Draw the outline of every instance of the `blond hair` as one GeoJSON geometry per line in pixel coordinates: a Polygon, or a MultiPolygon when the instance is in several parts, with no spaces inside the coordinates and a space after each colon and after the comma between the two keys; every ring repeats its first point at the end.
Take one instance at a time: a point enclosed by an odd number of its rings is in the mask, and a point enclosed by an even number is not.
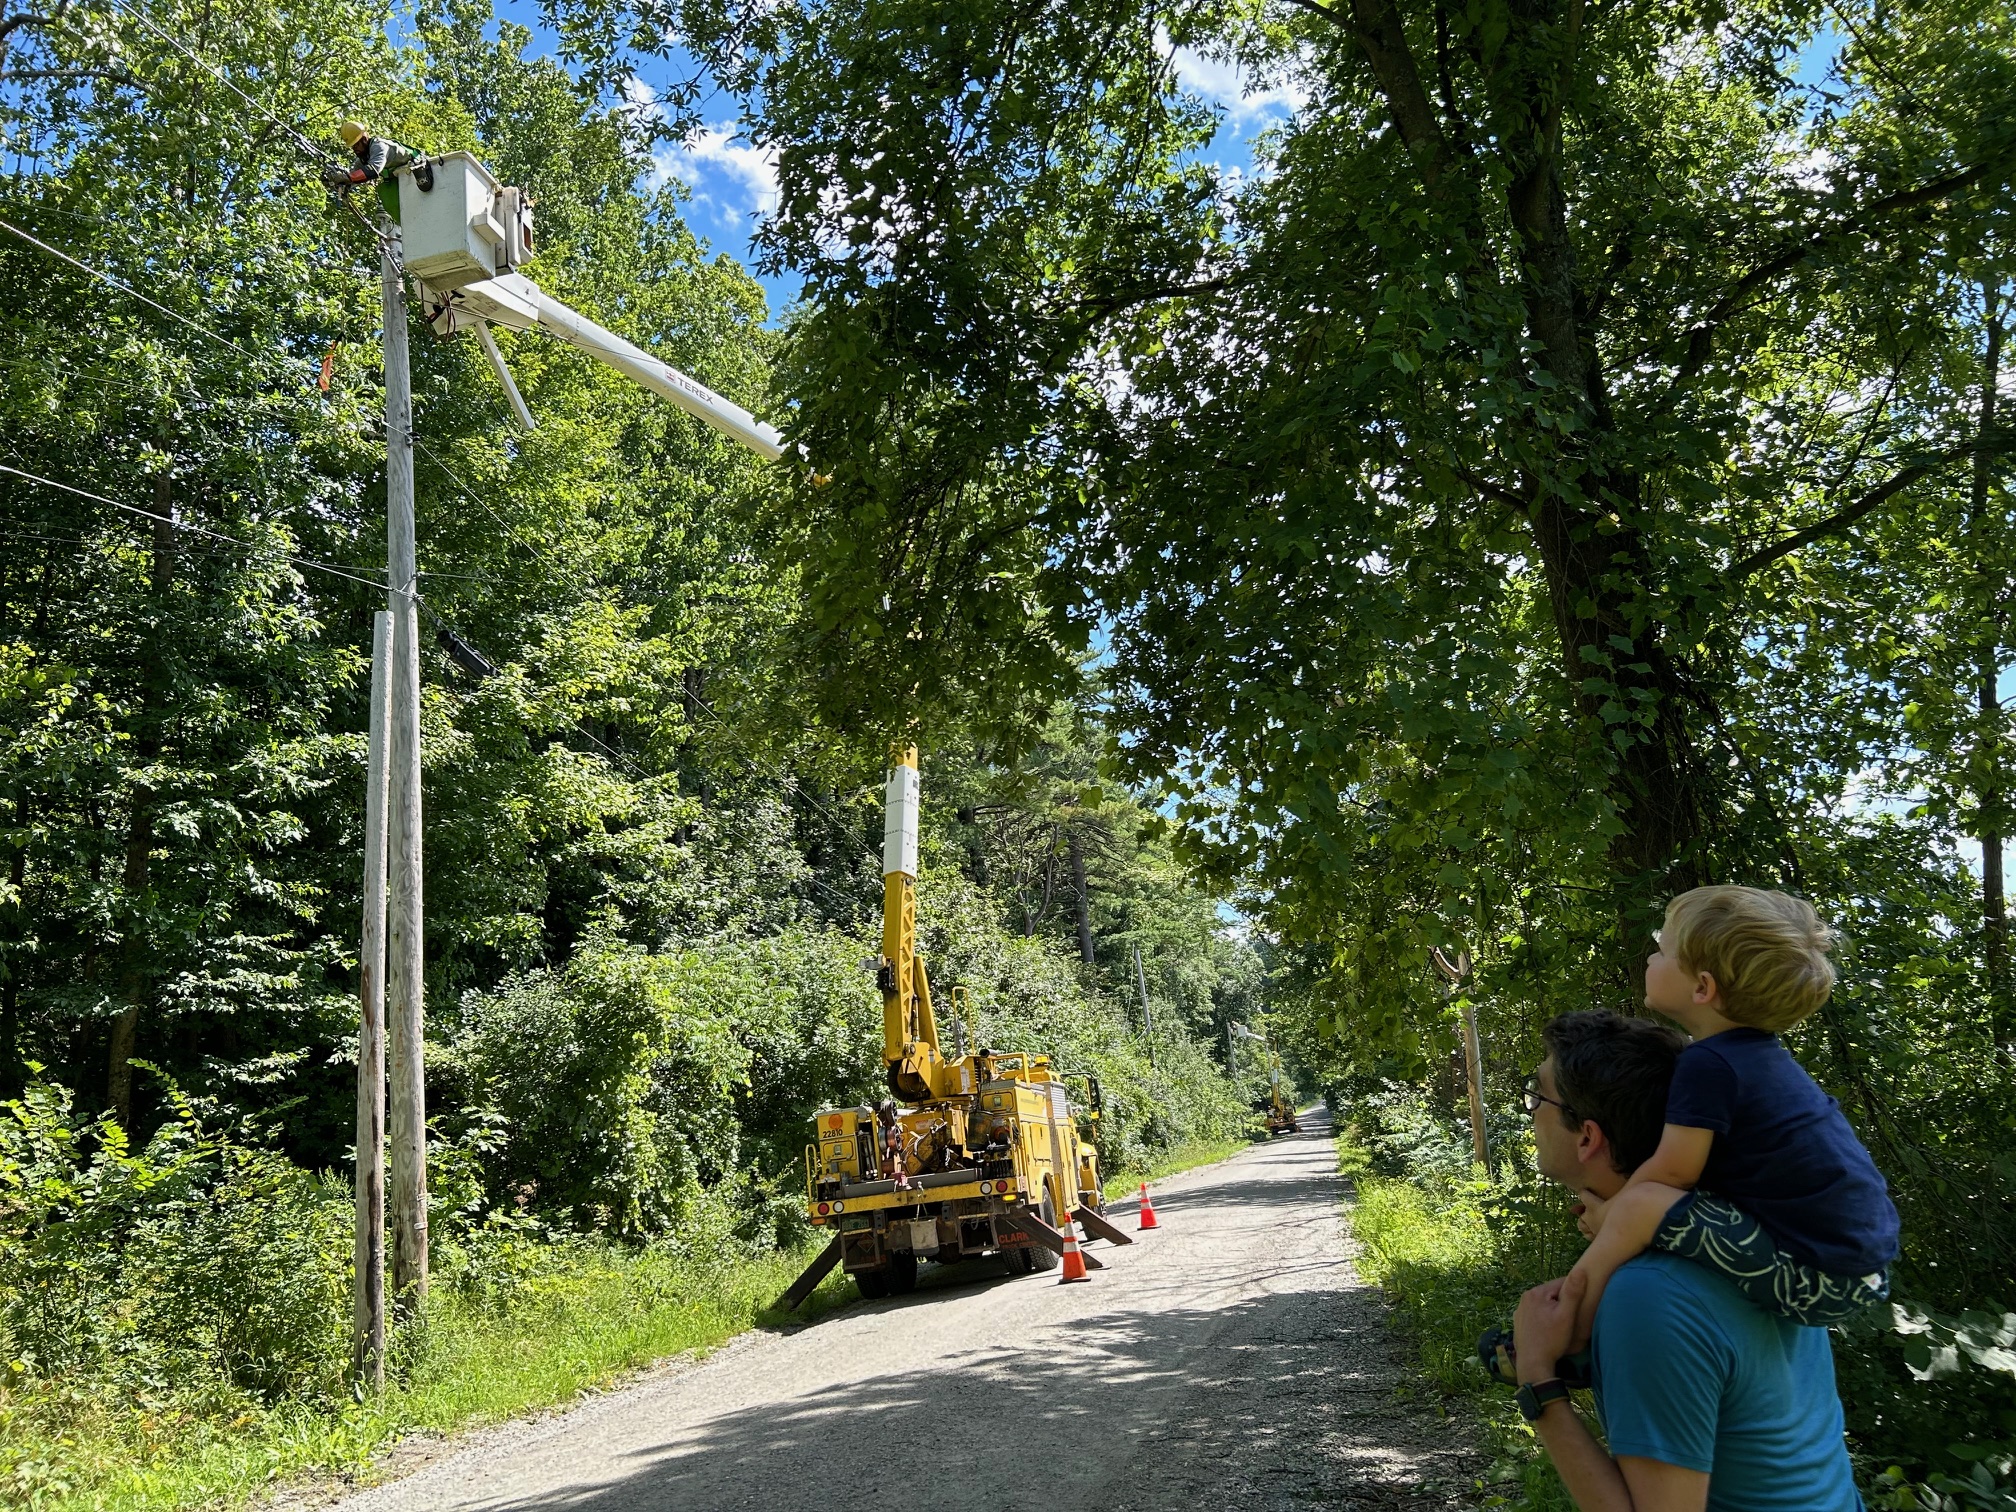
{"type": "Polygon", "coordinates": [[[1693,889],[1669,901],[1660,945],[1689,972],[1707,972],[1719,987],[1725,1016],[1739,1024],[1772,1032],[1789,1029],[1819,1009],[1829,998],[1836,975],[1829,953],[1835,936],[1806,901],[1784,893],[1740,886],[1715,886],[1693,889]]]}

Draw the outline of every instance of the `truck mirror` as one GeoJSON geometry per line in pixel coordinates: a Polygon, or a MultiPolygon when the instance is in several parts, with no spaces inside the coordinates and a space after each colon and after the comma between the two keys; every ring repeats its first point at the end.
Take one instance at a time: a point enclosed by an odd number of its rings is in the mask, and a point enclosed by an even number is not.
{"type": "Polygon", "coordinates": [[[1103,1098],[1100,1083],[1096,1076],[1086,1075],[1088,1105],[1096,1115],[1103,1110],[1103,1098]]]}

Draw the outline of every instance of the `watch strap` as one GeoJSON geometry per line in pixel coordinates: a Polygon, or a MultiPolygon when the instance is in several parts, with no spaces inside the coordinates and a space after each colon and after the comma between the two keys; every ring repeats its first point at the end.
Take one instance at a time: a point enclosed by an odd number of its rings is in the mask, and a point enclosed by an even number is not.
{"type": "Polygon", "coordinates": [[[1529,1423],[1537,1421],[1552,1402],[1570,1400],[1571,1389],[1559,1378],[1535,1383],[1522,1384],[1514,1395],[1522,1416],[1529,1423]]]}

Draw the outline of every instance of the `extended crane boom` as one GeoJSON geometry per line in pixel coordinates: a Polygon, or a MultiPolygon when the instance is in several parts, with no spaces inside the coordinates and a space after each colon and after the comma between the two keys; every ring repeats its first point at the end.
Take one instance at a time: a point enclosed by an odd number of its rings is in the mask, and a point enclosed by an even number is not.
{"type": "Polygon", "coordinates": [[[738,405],[550,295],[517,269],[532,256],[534,238],[531,202],[521,189],[500,184],[471,153],[453,152],[428,159],[366,134],[352,149],[369,178],[388,176],[383,198],[400,226],[404,270],[422,285],[423,310],[441,336],[474,329],[524,425],[533,423],[485,327],[493,324],[517,331],[541,329],[622,373],[768,460],[783,455],[781,434],[738,405]]]}
{"type": "MultiPolygon", "coordinates": [[[[1067,1246],[1072,1219],[1112,1243],[1133,1242],[1104,1219],[1096,1155],[1076,1120],[1099,1118],[1099,1083],[1086,1076],[1088,1108],[1075,1109],[1047,1055],[974,1049],[964,1026],[951,1056],[941,1046],[928,975],[917,947],[919,780],[917,749],[895,746],[885,793],[883,942],[875,970],[884,1005],[885,1057],[890,1090],[909,1103],[822,1110],[806,1153],[808,1220],[835,1231],[831,1244],[780,1301],[793,1308],[839,1263],[871,1298],[911,1288],[920,1258],[1004,1254],[1012,1271],[1050,1269],[1067,1246]]],[[[535,424],[487,328],[546,331],[618,370],[767,459],[785,450],[778,432],[740,407],[549,295],[517,269],[532,255],[531,203],[520,189],[500,185],[472,155],[461,151],[427,159],[350,121],[341,129],[355,163],[324,175],[333,186],[374,183],[401,230],[404,272],[421,283],[425,311],[439,335],[473,330],[526,429],[535,424]]]]}

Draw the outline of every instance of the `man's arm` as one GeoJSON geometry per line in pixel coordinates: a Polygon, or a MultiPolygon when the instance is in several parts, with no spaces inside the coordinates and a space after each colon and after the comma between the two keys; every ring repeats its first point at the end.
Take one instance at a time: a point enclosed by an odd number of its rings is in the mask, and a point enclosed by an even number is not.
{"type": "MultiPolygon", "coordinates": [[[[1704,1512],[1710,1477],[1705,1473],[1638,1457],[1613,1459],[1591,1433],[1570,1402],[1551,1402],[1533,1426],[1579,1512],[1704,1512]]],[[[1566,1352],[1586,1285],[1579,1275],[1530,1289],[1522,1298],[1513,1324],[1520,1382],[1534,1384],[1552,1378],[1552,1362],[1566,1352]]]]}

